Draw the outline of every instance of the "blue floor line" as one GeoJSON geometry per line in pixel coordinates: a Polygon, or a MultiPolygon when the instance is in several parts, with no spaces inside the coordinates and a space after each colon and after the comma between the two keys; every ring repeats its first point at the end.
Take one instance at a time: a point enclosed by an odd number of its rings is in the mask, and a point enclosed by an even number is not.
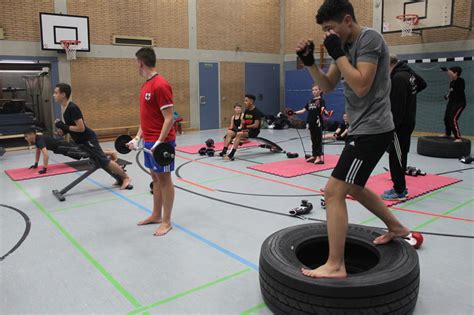
{"type": "MultiPolygon", "coordinates": [[[[174,227],[175,227],[192,237],[212,247],[226,255],[255,270],[258,271],[258,266],[242,257],[224,248],[217,244],[194,232],[185,227],[173,222],[174,227]]],[[[142,210],[150,214],[153,212],[146,207],[139,203],[113,190],[90,178],[87,178],[87,180],[102,188],[103,188],[114,194],[118,197],[124,200],[142,210]]]]}

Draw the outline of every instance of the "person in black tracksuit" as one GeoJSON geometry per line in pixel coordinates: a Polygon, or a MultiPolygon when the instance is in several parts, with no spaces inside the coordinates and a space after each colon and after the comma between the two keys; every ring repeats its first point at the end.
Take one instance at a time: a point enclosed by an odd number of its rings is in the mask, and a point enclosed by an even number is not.
{"type": "Polygon", "coordinates": [[[399,59],[394,55],[390,55],[391,79],[391,90],[390,95],[391,107],[395,128],[395,134],[394,139],[389,148],[389,161],[391,177],[394,185],[393,189],[385,191],[381,198],[388,200],[405,200],[408,194],[406,186],[405,175],[407,164],[407,157],[410,147],[411,135],[414,130],[416,121],[417,93],[421,92],[427,85],[425,81],[408,66],[406,62],[397,60],[399,59]]]}
{"type": "Polygon", "coordinates": [[[465,84],[464,79],[460,77],[462,72],[462,68],[458,67],[451,67],[447,72],[449,77],[451,78],[448,95],[444,97],[448,102],[445,113],[444,117],[445,129],[445,136],[449,137],[453,134],[456,142],[461,142],[461,135],[459,126],[458,121],[461,114],[466,107],[465,84]]]}
{"type": "Polygon", "coordinates": [[[324,161],[322,145],[323,118],[323,114],[326,112],[325,107],[325,102],[322,96],[322,91],[319,86],[315,85],[312,88],[313,98],[300,110],[293,112],[296,114],[302,114],[308,112],[307,118],[307,122],[309,127],[311,137],[312,145],[312,156],[306,159],[307,162],[318,164],[324,164],[324,161]]]}

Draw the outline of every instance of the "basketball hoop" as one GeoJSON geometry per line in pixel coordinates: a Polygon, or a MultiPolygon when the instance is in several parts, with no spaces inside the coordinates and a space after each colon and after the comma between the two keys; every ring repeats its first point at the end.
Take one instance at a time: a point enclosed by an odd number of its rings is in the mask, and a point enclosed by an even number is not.
{"type": "Polygon", "coordinates": [[[401,36],[404,37],[408,36],[412,36],[413,26],[418,24],[419,18],[420,17],[416,14],[401,14],[403,15],[398,15],[396,18],[400,26],[402,32],[401,36]]]}
{"type": "Polygon", "coordinates": [[[75,60],[76,58],[76,52],[78,47],[77,46],[82,42],[78,40],[61,40],[60,43],[61,46],[64,50],[66,52],[67,60],[75,60]]]}

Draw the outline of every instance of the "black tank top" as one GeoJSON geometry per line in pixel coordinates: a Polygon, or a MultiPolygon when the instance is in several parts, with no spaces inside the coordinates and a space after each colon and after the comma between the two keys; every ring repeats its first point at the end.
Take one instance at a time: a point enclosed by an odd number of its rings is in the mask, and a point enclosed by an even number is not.
{"type": "Polygon", "coordinates": [[[235,114],[233,117],[233,120],[235,128],[236,128],[240,127],[241,123],[241,115],[237,116],[238,117],[237,120],[235,114]]]}

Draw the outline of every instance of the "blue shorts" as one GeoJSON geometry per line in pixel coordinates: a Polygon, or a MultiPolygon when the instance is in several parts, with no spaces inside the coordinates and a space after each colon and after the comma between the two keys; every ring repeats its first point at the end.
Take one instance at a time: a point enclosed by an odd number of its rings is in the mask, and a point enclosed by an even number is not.
{"type": "MultiPolygon", "coordinates": [[[[154,161],[153,157],[150,153],[146,152],[144,152],[144,157],[145,167],[146,167],[157,173],[163,173],[175,171],[174,170],[175,161],[173,160],[170,164],[166,166],[162,166],[158,164],[154,161]]],[[[154,142],[144,142],[144,147],[148,149],[149,149],[153,148],[154,142]]],[[[174,141],[168,141],[168,143],[172,145],[174,147],[176,147],[176,142],[174,141]]]]}

